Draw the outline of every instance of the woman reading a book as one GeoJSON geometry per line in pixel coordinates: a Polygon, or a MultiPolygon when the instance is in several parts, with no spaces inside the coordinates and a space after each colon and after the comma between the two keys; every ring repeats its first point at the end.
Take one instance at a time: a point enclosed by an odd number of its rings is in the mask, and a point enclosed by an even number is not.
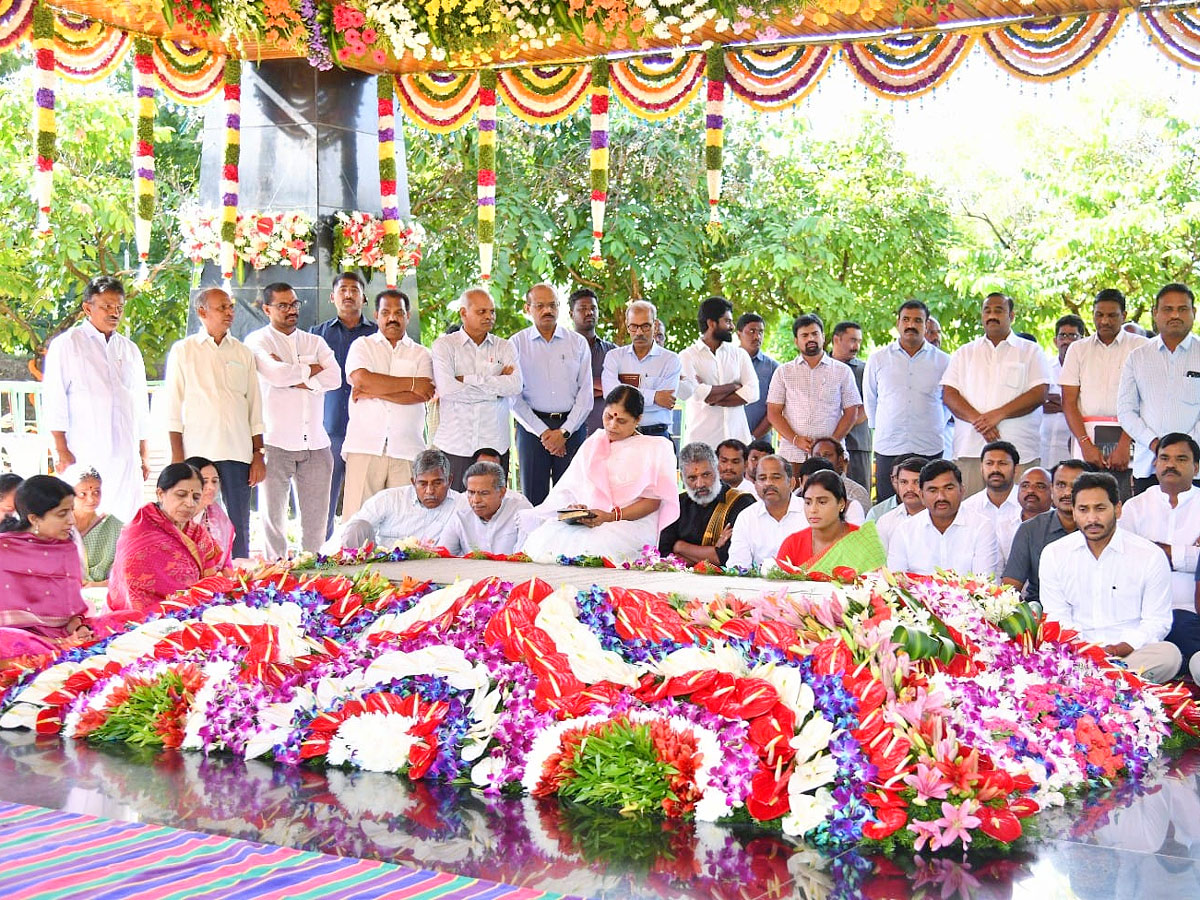
{"type": "Polygon", "coordinates": [[[522,550],[535,561],[553,563],[560,557],[595,556],[618,562],[638,557],[647,545],[656,546],[661,529],[678,518],[679,508],[672,444],[659,437],[638,434],[637,425],[645,408],[641,392],[627,385],[620,385],[607,395],[602,430],[592,434],[582,445],[562,479],[553,488],[544,503],[522,516],[522,531],[527,537],[522,550]]]}
{"type": "Polygon", "coordinates": [[[810,527],[788,536],[782,544],[775,560],[781,568],[790,572],[819,572],[830,576],[837,567],[849,567],[860,573],[882,567],[887,561],[873,522],[867,522],[860,528],[845,521],[848,500],[843,482],[836,472],[822,469],[808,476],[802,492],[806,517],[810,527]]]}

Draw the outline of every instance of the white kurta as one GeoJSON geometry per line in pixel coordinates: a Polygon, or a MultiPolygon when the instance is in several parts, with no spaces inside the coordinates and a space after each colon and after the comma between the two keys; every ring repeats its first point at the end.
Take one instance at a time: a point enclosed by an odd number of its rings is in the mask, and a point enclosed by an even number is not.
{"type": "Polygon", "coordinates": [[[95,468],[102,478],[103,509],[128,522],[144,501],[139,442],[149,436],[149,406],[144,364],[139,348],[128,337],[115,333],[108,339],[87,320],[51,340],[46,357],[42,390],[44,406],[43,423],[48,430],[65,432],[68,446],[78,463],[95,468]]]}

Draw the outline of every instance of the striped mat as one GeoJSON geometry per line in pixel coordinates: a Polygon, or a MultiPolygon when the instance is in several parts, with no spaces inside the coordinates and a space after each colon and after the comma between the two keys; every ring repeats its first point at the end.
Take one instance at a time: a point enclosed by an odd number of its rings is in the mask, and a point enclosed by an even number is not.
{"type": "Polygon", "coordinates": [[[129,823],[0,801],[0,897],[4,900],[216,900],[227,898],[263,900],[367,900],[371,898],[407,900],[532,900],[560,895],[486,881],[372,861],[338,857],[153,825],[129,823]]]}

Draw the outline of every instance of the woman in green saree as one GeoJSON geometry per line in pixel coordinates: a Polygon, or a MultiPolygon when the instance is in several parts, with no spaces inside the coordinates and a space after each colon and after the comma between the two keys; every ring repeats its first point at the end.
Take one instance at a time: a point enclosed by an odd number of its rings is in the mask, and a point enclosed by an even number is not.
{"type": "Polygon", "coordinates": [[[85,555],[84,566],[84,587],[106,587],[114,560],[117,541],[124,524],[113,515],[101,512],[102,492],[101,477],[95,469],[73,466],[63,473],[63,479],[75,487],[74,514],[76,528],[81,540],[85,555]]]}
{"type": "Polygon", "coordinates": [[[880,542],[873,522],[867,522],[861,528],[847,523],[845,517],[848,501],[843,482],[834,471],[821,470],[809,476],[802,491],[806,517],[810,527],[789,536],[784,540],[776,557],[777,564],[785,571],[797,573],[820,573],[831,576],[835,568],[848,567],[859,573],[879,568],[886,564],[886,555],[880,542]]]}

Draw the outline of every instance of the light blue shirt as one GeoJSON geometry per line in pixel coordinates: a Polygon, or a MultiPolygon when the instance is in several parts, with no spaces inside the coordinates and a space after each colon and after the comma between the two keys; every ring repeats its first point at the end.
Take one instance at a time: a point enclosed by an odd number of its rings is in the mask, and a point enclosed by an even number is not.
{"type": "Polygon", "coordinates": [[[896,341],[876,351],[868,358],[863,379],[863,397],[869,423],[874,430],[874,449],[876,453],[891,456],[913,453],[932,455],[942,452],[946,414],[943,406],[941,381],[950,361],[949,355],[927,342],[911,357],[896,341]]]}
{"type": "Polygon", "coordinates": [[[1173,352],[1168,350],[1160,335],[1129,353],[1123,367],[1117,396],[1117,415],[1120,426],[1137,442],[1132,466],[1135,477],[1147,477],[1154,474],[1154,454],[1150,448],[1151,442],[1171,432],[1183,432],[1200,441],[1200,340],[1190,333],[1173,352]]]}
{"type": "Polygon", "coordinates": [[[582,428],[592,408],[592,385],[589,344],[582,335],[558,325],[549,341],[543,338],[535,326],[530,326],[509,338],[515,351],[523,385],[522,393],[511,398],[512,411],[520,425],[533,435],[540,436],[548,426],[535,412],[569,414],[561,428],[572,433],[582,428]]]}
{"type": "Polygon", "coordinates": [[[654,393],[662,389],[678,393],[681,370],[681,364],[678,355],[653,343],[644,359],[639,360],[631,345],[617,346],[606,355],[602,373],[602,388],[606,396],[621,383],[619,375],[639,375],[637,387],[645,400],[645,409],[640,424],[649,426],[664,425],[669,428],[672,422],[672,412],[654,403],[654,393]]]}

